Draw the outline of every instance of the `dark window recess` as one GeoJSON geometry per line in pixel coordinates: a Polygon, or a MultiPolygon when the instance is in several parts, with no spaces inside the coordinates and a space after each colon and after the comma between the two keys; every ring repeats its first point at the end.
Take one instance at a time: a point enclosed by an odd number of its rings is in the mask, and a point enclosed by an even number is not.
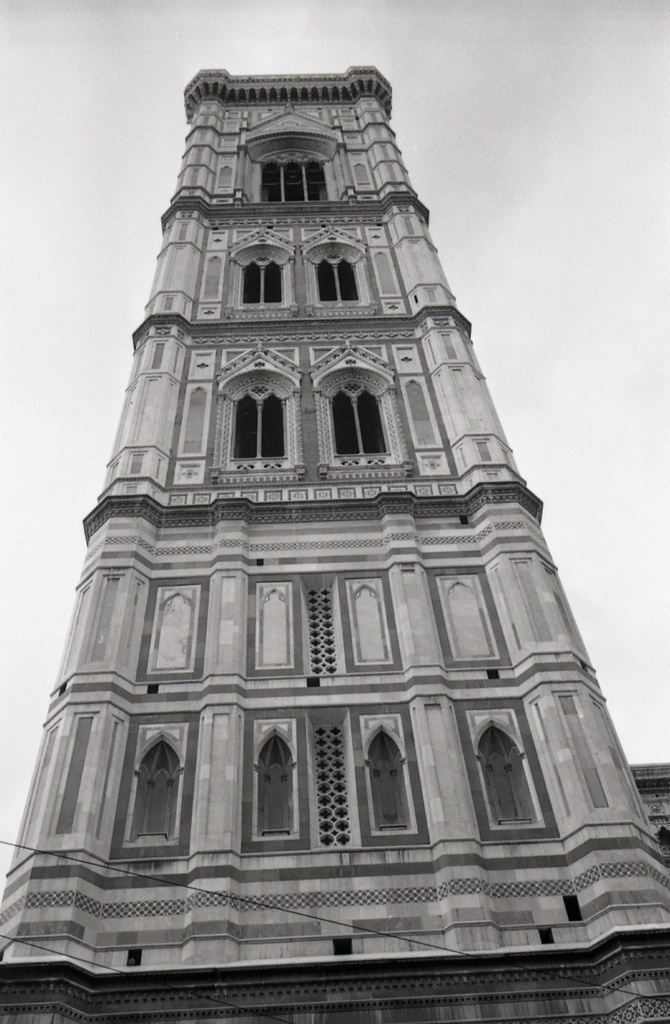
{"type": "Polygon", "coordinates": [[[378,829],[399,829],[406,828],[407,818],[407,804],[404,781],[403,760],[400,751],[394,741],[385,732],[380,732],[370,745],[367,763],[370,771],[374,827],[378,829]]]}
{"type": "Polygon", "coordinates": [[[334,396],[332,403],[336,452],[341,455],[383,453],[386,449],[378,403],[376,398],[366,391],[355,392],[341,391],[334,396]]]}
{"type": "Polygon", "coordinates": [[[176,829],[176,814],[178,802],[178,793],[181,770],[179,759],[173,749],[164,741],[160,740],[145,755],[137,772],[137,785],[133,824],[133,836],[148,835],[166,839],[174,836],[176,829]]]}
{"type": "Polygon", "coordinates": [[[543,944],[554,944],[555,940],[554,939],[552,928],[547,927],[545,928],[539,928],[539,934],[540,942],[543,944]]]}
{"type": "Polygon", "coordinates": [[[263,166],[261,199],[266,202],[295,202],[318,201],[327,199],[324,171],[322,165],[315,161],[303,163],[294,161],[284,164],[268,163],[263,166]]]}
{"type": "Polygon", "coordinates": [[[337,938],[333,939],[333,955],[352,955],[352,940],[349,936],[343,938],[337,938]]]}
{"type": "Polygon", "coordinates": [[[159,691],[159,684],[153,683],[147,685],[147,694],[157,694],[159,691]]]}
{"type": "Polygon", "coordinates": [[[264,565],[264,558],[257,558],[256,560],[256,564],[257,566],[261,566],[264,565]]]}
{"type": "Polygon", "coordinates": [[[348,261],[343,259],[337,262],[333,262],[324,259],[317,267],[317,277],[320,300],[325,302],[332,301],[358,301],[358,294],[354,269],[348,261]]]}
{"type": "Polygon", "coordinates": [[[320,687],[321,681],[319,677],[308,677],[306,681],[308,687],[312,688],[316,688],[320,687]]]}
{"type": "Polygon", "coordinates": [[[582,921],[583,917],[578,897],[573,894],[568,895],[564,895],[563,900],[568,920],[572,922],[577,921],[582,921]]]}
{"type": "Polygon", "coordinates": [[[469,523],[469,519],[467,515],[460,515],[459,518],[461,525],[468,525],[469,523]]]}
{"type": "Polygon", "coordinates": [[[67,687],[67,683],[64,683],[59,687],[58,692],[58,696],[62,696],[66,691],[67,687]]]}
{"type": "Polygon", "coordinates": [[[258,811],[259,817],[258,826],[260,834],[290,834],[292,798],[292,757],[287,744],[275,734],[267,742],[260,753],[258,767],[258,811]]]}
{"type": "Polygon", "coordinates": [[[270,394],[263,398],[256,398],[246,394],[237,404],[235,424],[234,458],[239,459],[274,458],[284,456],[284,437],[283,406],[281,401],[277,396],[270,394]]]}
{"type": "Polygon", "coordinates": [[[142,949],[129,949],[127,954],[127,958],[126,962],[127,966],[134,967],[141,965],[142,957],[142,949]]]}
{"type": "Polygon", "coordinates": [[[528,822],[534,819],[532,801],[520,751],[511,738],[493,725],[484,732],[478,746],[479,760],[483,770],[489,800],[493,815],[499,824],[523,821],[528,822]]]}
{"type": "Polygon", "coordinates": [[[487,679],[499,679],[500,675],[499,670],[495,669],[487,669],[487,679]]]}
{"type": "Polygon", "coordinates": [[[282,288],[281,267],[271,261],[267,263],[252,263],[245,267],[243,273],[243,304],[281,303],[282,299],[282,288]]]}

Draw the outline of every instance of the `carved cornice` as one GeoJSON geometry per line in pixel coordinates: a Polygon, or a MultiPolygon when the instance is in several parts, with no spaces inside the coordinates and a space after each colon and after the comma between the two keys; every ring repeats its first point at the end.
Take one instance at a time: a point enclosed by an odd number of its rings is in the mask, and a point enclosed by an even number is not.
{"type": "Polygon", "coordinates": [[[235,320],[202,323],[190,322],[177,313],[162,313],[149,315],[133,333],[134,349],[142,342],[153,326],[165,333],[165,328],[175,327],[189,337],[189,341],[194,344],[257,345],[261,339],[272,347],[300,342],[315,344],[331,343],[335,348],[348,340],[356,344],[378,344],[395,339],[405,341],[415,337],[416,328],[422,328],[429,320],[440,327],[455,326],[470,337],[471,324],[455,306],[432,306],[414,315],[399,317],[386,315],[350,317],[344,324],[325,318],[317,324],[313,318],[302,318],[259,320],[252,324],[250,320],[239,321],[235,320]]]}
{"type": "Polygon", "coordinates": [[[213,100],[227,107],[292,103],[305,103],[322,105],[326,103],[353,103],[363,97],[375,97],[380,103],[390,118],[392,91],[390,84],[375,67],[363,67],[356,66],[348,69],[344,74],[322,75],[252,76],[234,76],[224,69],[200,70],[184,90],[187,122],[191,122],[198,105],[204,101],[213,100]]]}
{"type": "Polygon", "coordinates": [[[208,529],[225,520],[242,520],[248,523],[273,524],[305,522],[330,522],[360,520],[378,520],[388,515],[408,515],[418,518],[454,517],[464,515],[471,516],[487,504],[514,503],[520,505],[540,522],[542,502],[521,483],[508,481],[478,484],[463,496],[419,496],[409,492],[382,492],[372,498],[339,500],[285,501],[256,503],[246,498],[220,497],[207,506],[165,506],[146,495],[110,495],[102,499],[97,506],[83,521],[87,542],[111,517],[143,518],[158,528],[191,528],[208,529]]]}
{"type": "Polygon", "coordinates": [[[189,1020],[258,1019],[274,1015],[280,1019],[306,1014],[317,1024],[325,1024],[333,1015],[367,1024],[386,1018],[410,1020],[440,1019],[541,1021],[556,1024],[575,1019],[610,1024],[648,1020],[668,1020],[670,986],[670,931],[660,929],[646,932],[615,933],[585,949],[562,944],[529,952],[418,955],[352,956],[298,963],[288,960],[248,964],[241,962],[222,968],[131,969],[93,972],[63,961],[4,963],[0,977],[0,1004],[17,1016],[48,1016],[84,1022],[189,1020]]]}
{"type": "Polygon", "coordinates": [[[413,192],[406,190],[402,183],[398,183],[399,189],[379,199],[338,201],[332,200],[289,203],[290,210],[286,210],[287,203],[249,203],[221,204],[214,201],[204,189],[180,189],[173,197],[168,208],[161,218],[162,230],[166,230],[176,212],[197,212],[207,220],[213,229],[248,225],[251,221],[251,226],[311,224],[319,225],[327,220],[329,224],[377,224],[393,206],[412,206],[428,225],[429,221],[429,211],[413,192]],[[185,194],[192,191],[197,194],[185,194]]]}

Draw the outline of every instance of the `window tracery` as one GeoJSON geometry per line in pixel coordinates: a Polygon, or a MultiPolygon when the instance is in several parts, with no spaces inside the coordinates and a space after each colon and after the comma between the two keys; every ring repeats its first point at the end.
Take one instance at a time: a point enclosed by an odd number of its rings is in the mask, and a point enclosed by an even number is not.
{"type": "Polygon", "coordinates": [[[264,459],[283,458],[285,454],[283,404],[279,398],[263,385],[255,385],[236,403],[234,442],[234,459],[264,459]]]}
{"type": "Polygon", "coordinates": [[[333,427],[336,453],[340,455],[358,455],[380,453],[385,453],[386,449],[378,401],[375,396],[358,384],[348,381],[333,397],[332,404],[333,427]]]}
{"type": "Polygon", "coordinates": [[[370,787],[372,799],[372,819],[373,827],[378,830],[393,829],[405,829],[408,824],[408,810],[404,776],[404,760],[396,742],[382,729],[370,744],[366,762],[370,775],[370,787]]]}
{"type": "Polygon", "coordinates": [[[320,467],[322,475],[339,470],[351,472],[360,469],[368,472],[376,467],[395,467],[395,475],[405,475],[408,465],[406,447],[400,431],[393,372],[390,366],[361,349],[346,345],[316,362],[312,375],[317,413],[320,467]]]}
{"type": "Polygon", "coordinates": [[[292,470],[295,476],[304,473],[299,397],[300,391],[300,372],[292,362],[278,353],[260,348],[232,360],[219,376],[216,447],[218,467],[214,472],[215,483],[222,472],[244,474],[247,480],[253,473],[262,473],[267,480],[267,473],[292,470]]]}
{"type": "Polygon", "coordinates": [[[258,778],[258,831],[260,835],[277,834],[290,834],[292,826],[293,781],[292,777],[293,763],[290,750],[286,743],[275,733],[265,744],[260,753],[257,766],[258,778]]]}
{"type": "Polygon", "coordinates": [[[483,773],[486,793],[493,819],[498,824],[510,824],[516,822],[531,822],[534,818],[533,803],[523,762],[524,755],[510,736],[492,724],[485,730],[478,743],[478,757],[483,773]]]}
{"type": "Polygon", "coordinates": [[[365,305],[370,303],[369,290],[364,272],[366,253],[365,247],[358,235],[341,229],[325,228],[312,235],[303,248],[303,254],[306,261],[308,305],[314,304],[315,309],[323,308],[323,304],[350,304],[365,305]]]}
{"type": "MultiPolygon", "coordinates": [[[[247,233],[231,248],[230,259],[233,270],[233,282],[231,300],[234,305],[243,308],[247,307],[272,306],[275,313],[278,308],[288,308],[294,301],[291,267],[295,256],[295,248],[279,233],[269,228],[262,228],[247,233]]],[[[260,310],[252,309],[255,316],[259,315],[260,310]]]]}
{"type": "Polygon", "coordinates": [[[266,162],[262,168],[261,201],[266,202],[308,202],[326,200],[326,185],[323,166],[319,162],[312,160],[308,161],[266,162]]]}
{"type": "Polygon", "coordinates": [[[254,261],[243,268],[242,300],[243,304],[258,304],[281,303],[282,299],[282,268],[272,260],[257,256],[254,261]]]}
{"type": "Polygon", "coordinates": [[[333,256],[325,258],[318,264],[317,273],[319,300],[323,302],[340,302],[344,301],[351,302],[358,301],[358,292],[354,267],[346,259],[333,256]]]}
{"type": "Polygon", "coordinates": [[[149,836],[166,839],[173,838],[176,834],[177,814],[180,776],[182,771],[178,756],[173,749],[165,740],[161,739],[150,748],[143,758],[136,772],[137,781],[133,819],[133,838],[139,838],[149,836]]]}

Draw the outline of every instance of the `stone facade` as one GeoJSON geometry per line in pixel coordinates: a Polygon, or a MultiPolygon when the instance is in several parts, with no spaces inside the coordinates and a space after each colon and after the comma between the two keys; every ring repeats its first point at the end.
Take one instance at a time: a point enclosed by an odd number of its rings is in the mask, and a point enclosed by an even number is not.
{"type": "Polygon", "coordinates": [[[468,322],[456,307],[389,123],[391,87],[374,68],[354,68],[340,76],[245,78],[204,70],[185,90],[189,133],[176,193],[163,219],[163,242],[145,319],[136,332],[133,372],[103,494],[86,521],[88,549],[70,632],[3,905],[4,962],[0,998],[8,1022],[180,1020],[399,1021],[668,1019],[670,881],[655,834],[667,818],[667,768],[628,768],[540,527],[541,505],[519,474],[477,363],[468,322]]]}

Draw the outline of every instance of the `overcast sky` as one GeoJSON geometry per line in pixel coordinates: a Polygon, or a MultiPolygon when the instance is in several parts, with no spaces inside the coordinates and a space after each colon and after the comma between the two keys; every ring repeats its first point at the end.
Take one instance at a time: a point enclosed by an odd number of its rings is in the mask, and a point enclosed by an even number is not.
{"type": "Polygon", "coordinates": [[[82,521],[100,492],[131,366],[131,333],[142,320],[161,240],[160,219],[174,190],[185,136],[182,89],[200,68],[227,68],[232,74],[342,72],[353,64],[375,64],[393,85],[393,123],[413,184],[431,212],[431,230],[460,309],[473,323],[474,344],[521,471],[545,505],[543,527],[628,756],[633,763],[670,761],[668,677],[668,481],[670,158],[670,3],[659,0],[449,0],[408,3],[404,0],[179,0],[4,0],[2,68],[4,176],[3,470],[3,679],[0,715],[0,839],[14,841],[85,555],[82,521]]]}

